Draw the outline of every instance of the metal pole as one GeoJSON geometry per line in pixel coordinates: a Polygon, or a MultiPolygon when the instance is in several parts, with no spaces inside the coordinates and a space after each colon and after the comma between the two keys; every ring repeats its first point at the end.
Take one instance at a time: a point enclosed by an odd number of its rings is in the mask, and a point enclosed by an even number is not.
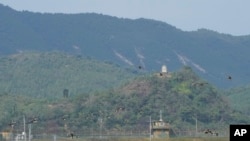
{"type": "Polygon", "coordinates": [[[151,125],[152,127],[151,120],[151,115],[150,117],[150,121],[149,125],[150,129],[150,141],[151,141],[151,132],[152,128],[151,125]]]}
{"type": "Polygon", "coordinates": [[[56,139],[56,135],[53,135],[54,141],[58,140],[56,139]]]}
{"type": "Polygon", "coordinates": [[[195,119],[196,123],[196,133],[195,133],[197,137],[198,128],[197,121],[197,115],[195,119]]]}
{"type": "Polygon", "coordinates": [[[29,126],[29,134],[28,141],[31,141],[31,124],[29,124],[28,128],[29,126]]]}
{"type": "Polygon", "coordinates": [[[198,124],[197,115],[196,113],[194,117],[193,115],[193,119],[195,120],[195,136],[197,136],[198,132],[198,124]]]}
{"type": "Polygon", "coordinates": [[[24,140],[26,141],[26,125],[25,116],[23,114],[24,127],[24,133],[23,131],[24,135],[24,140]]]}
{"type": "Polygon", "coordinates": [[[104,119],[100,118],[100,138],[102,138],[102,123],[103,121],[102,120],[104,119]]]}

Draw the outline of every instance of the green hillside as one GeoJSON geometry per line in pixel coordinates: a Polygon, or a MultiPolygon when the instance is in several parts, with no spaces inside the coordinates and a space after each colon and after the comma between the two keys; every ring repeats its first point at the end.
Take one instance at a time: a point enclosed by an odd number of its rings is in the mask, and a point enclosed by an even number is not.
{"type": "Polygon", "coordinates": [[[55,52],[49,53],[22,53],[0,58],[0,92],[12,94],[16,95],[29,96],[40,98],[46,98],[50,99],[63,97],[63,90],[66,89],[69,91],[69,95],[77,95],[111,88],[119,85],[123,83],[136,75],[136,71],[132,73],[133,69],[126,69],[114,64],[107,62],[101,62],[90,58],[78,56],[68,55],[63,53],[55,52]]]}
{"type": "Polygon", "coordinates": [[[170,77],[164,77],[159,75],[159,73],[148,75],[140,76],[126,83],[119,87],[113,89],[91,93],[87,93],[67,98],[63,98],[51,101],[44,99],[39,99],[28,98],[7,94],[1,96],[1,103],[0,112],[5,114],[0,115],[1,129],[9,129],[7,123],[11,120],[17,121],[19,125],[16,130],[21,128],[22,117],[24,114],[28,118],[39,117],[39,120],[34,127],[34,132],[64,133],[65,123],[68,129],[75,132],[94,130],[98,130],[101,123],[104,131],[137,130],[147,130],[150,115],[154,121],[159,119],[159,111],[162,110],[163,114],[163,120],[169,122],[175,131],[187,131],[195,128],[195,120],[198,120],[199,132],[201,132],[208,128],[214,129],[223,132],[228,131],[229,124],[240,123],[249,123],[249,118],[237,110],[233,110],[221,92],[217,90],[214,86],[199,78],[188,66],[176,72],[172,72],[170,77]]]}
{"type": "Polygon", "coordinates": [[[227,133],[229,124],[243,124],[250,123],[249,88],[250,36],[232,36],[205,29],[190,32],[186,32],[164,22],[146,19],[137,19],[133,20],[92,13],[70,14],[35,13],[26,11],[16,11],[0,4],[0,131],[11,131],[10,123],[15,123],[14,132],[19,133],[23,130],[23,116],[25,116],[28,122],[37,117],[38,121],[32,128],[34,134],[48,133],[53,134],[65,134],[68,130],[77,133],[82,133],[86,131],[99,132],[100,128],[104,131],[148,131],[149,117],[153,120],[159,120],[159,112],[162,111],[164,121],[169,122],[173,130],[182,132],[194,130],[197,122],[198,126],[198,131],[202,133],[206,129],[212,129],[227,133]],[[167,76],[158,73],[162,65],[166,65],[169,72],[167,76]],[[220,89],[235,87],[226,91],[220,89]]]}
{"type": "Polygon", "coordinates": [[[179,69],[184,65],[192,67],[198,75],[212,83],[222,88],[227,88],[247,84],[250,82],[247,76],[249,75],[249,63],[250,59],[249,55],[250,49],[250,36],[235,36],[223,34],[214,31],[203,29],[191,32],[185,32],[173,26],[163,22],[146,19],[138,19],[132,20],[91,13],[73,14],[61,14],[39,13],[34,13],[26,11],[16,11],[6,6],[0,5],[0,54],[4,55],[9,54],[26,51],[62,51],[67,53],[88,56],[101,60],[105,60],[117,63],[122,66],[136,66],[140,65],[144,67],[146,71],[152,72],[158,70],[164,64],[168,65],[169,70],[174,71],[179,69]],[[226,75],[231,75],[234,81],[225,81],[226,75]]]}
{"type": "Polygon", "coordinates": [[[164,120],[170,122],[172,127],[179,130],[187,130],[190,128],[194,128],[196,117],[200,126],[200,130],[207,128],[212,128],[217,129],[228,126],[229,124],[236,123],[246,123],[249,119],[239,112],[235,111],[227,101],[226,97],[223,96],[223,93],[218,90],[212,85],[201,79],[188,67],[186,67],[179,71],[171,73],[171,78],[163,78],[158,74],[154,74],[151,76],[146,76],[138,78],[131,82],[116,90],[109,92],[104,96],[105,100],[102,100],[103,98],[98,99],[98,103],[103,111],[110,109],[112,111],[117,111],[110,115],[111,112],[98,113],[101,114],[105,114],[110,113],[105,117],[113,117],[114,119],[107,118],[107,127],[111,126],[116,120],[117,124],[122,126],[140,124],[136,126],[147,127],[146,122],[150,116],[157,121],[159,118],[159,111],[162,109],[164,120]],[[109,109],[107,102],[111,103],[109,109]]]}
{"type": "Polygon", "coordinates": [[[238,110],[245,114],[250,115],[250,103],[249,105],[250,97],[250,87],[248,84],[247,86],[243,86],[235,88],[233,88],[227,91],[226,94],[232,106],[233,107],[238,110]]]}

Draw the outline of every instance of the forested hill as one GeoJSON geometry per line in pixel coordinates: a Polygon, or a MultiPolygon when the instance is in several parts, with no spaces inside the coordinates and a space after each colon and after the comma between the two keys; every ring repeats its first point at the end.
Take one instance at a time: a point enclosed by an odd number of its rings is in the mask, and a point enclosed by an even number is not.
{"type": "Polygon", "coordinates": [[[189,131],[195,129],[195,119],[198,123],[198,128],[201,133],[206,129],[214,129],[220,133],[224,133],[228,131],[229,124],[243,123],[249,123],[249,117],[233,109],[221,92],[217,90],[214,86],[199,78],[188,66],[176,72],[173,72],[166,77],[157,73],[150,75],[146,75],[140,76],[118,87],[109,90],[92,93],[77,95],[66,98],[60,98],[53,101],[41,98],[37,99],[30,97],[8,94],[1,94],[0,112],[5,114],[0,114],[0,129],[9,129],[8,123],[12,121],[16,121],[15,131],[19,130],[22,131],[22,119],[24,114],[29,120],[35,116],[39,121],[33,127],[33,132],[46,133],[63,133],[66,123],[69,130],[77,133],[91,129],[95,131],[99,131],[100,123],[101,119],[103,131],[110,131],[133,130],[148,131],[148,127],[149,117],[151,116],[153,121],[159,119],[159,112],[162,111],[162,116],[163,120],[169,122],[172,130],[179,131],[189,131]]]}
{"type": "Polygon", "coordinates": [[[226,95],[229,99],[229,101],[235,109],[239,110],[240,111],[245,114],[250,115],[250,107],[249,103],[250,99],[250,85],[246,85],[248,86],[244,86],[230,89],[225,93],[228,95],[226,95]]]}
{"type": "MultiPolygon", "coordinates": [[[[111,116],[122,120],[120,122],[124,124],[130,123],[132,119],[137,119],[137,121],[145,121],[150,114],[154,120],[159,119],[159,110],[165,111],[163,113],[164,120],[170,122],[172,128],[178,128],[181,130],[185,130],[192,129],[195,123],[196,117],[199,121],[200,130],[208,127],[216,129],[221,128],[226,128],[228,124],[248,122],[249,118],[245,115],[232,108],[231,103],[229,103],[227,97],[223,96],[223,92],[220,91],[208,82],[201,79],[194,73],[192,69],[188,67],[184,67],[176,72],[170,73],[168,77],[162,76],[158,73],[153,74],[150,76],[146,76],[140,77],[116,90],[110,92],[104,97],[107,101],[111,100],[113,104],[110,108],[115,107],[118,112],[111,116]],[[138,113],[135,116],[134,113],[138,113]]],[[[100,105],[106,105],[105,101],[100,100],[98,103],[102,103],[100,105]]],[[[106,106],[99,106],[102,107],[106,106]]]]}
{"type": "Polygon", "coordinates": [[[63,93],[64,89],[68,89],[69,95],[78,95],[84,93],[88,93],[112,88],[121,84],[127,81],[131,78],[139,74],[135,69],[129,68],[120,67],[119,65],[113,64],[110,62],[101,62],[94,59],[79,56],[75,56],[62,53],[58,52],[42,53],[26,52],[27,53],[22,53],[0,58],[0,92],[10,94],[19,95],[51,99],[63,97],[63,93]]]}
{"type": "Polygon", "coordinates": [[[136,66],[141,65],[148,71],[158,71],[161,65],[166,64],[171,72],[178,69],[185,65],[190,66],[202,77],[218,86],[225,87],[231,87],[250,83],[248,77],[250,70],[249,66],[250,58],[249,54],[250,50],[250,36],[233,36],[219,33],[205,29],[201,29],[197,31],[189,32],[185,32],[168,24],[163,22],[145,19],[138,19],[134,20],[118,18],[109,16],[91,13],[83,14],[62,14],[34,13],[26,11],[16,11],[6,6],[0,5],[0,53],[3,55],[26,51],[62,51],[73,54],[81,54],[85,56],[90,56],[100,60],[106,60],[114,62],[124,66],[136,66]],[[234,80],[229,82],[224,79],[227,75],[231,75],[234,80]]]}

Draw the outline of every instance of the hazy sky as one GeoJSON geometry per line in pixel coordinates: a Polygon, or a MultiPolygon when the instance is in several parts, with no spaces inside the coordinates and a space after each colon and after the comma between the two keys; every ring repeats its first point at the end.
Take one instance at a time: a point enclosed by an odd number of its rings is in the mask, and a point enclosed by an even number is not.
{"type": "Polygon", "coordinates": [[[163,21],[176,27],[183,30],[187,31],[196,30],[200,28],[204,28],[220,32],[221,33],[226,33],[234,35],[250,35],[250,0],[0,0],[0,3],[7,5],[17,10],[25,10],[37,12],[62,13],[84,13],[88,12],[101,13],[107,15],[133,19],[142,17],[152,19],[163,21]]]}

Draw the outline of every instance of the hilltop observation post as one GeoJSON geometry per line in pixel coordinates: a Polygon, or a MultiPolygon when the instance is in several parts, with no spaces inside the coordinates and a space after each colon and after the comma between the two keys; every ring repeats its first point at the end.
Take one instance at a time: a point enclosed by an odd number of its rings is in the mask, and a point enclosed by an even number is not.
{"type": "Polygon", "coordinates": [[[170,72],[168,70],[166,65],[162,65],[160,73],[158,73],[158,76],[162,78],[170,78],[171,76],[170,72]]]}
{"type": "Polygon", "coordinates": [[[157,121],[153,121],[151,124],[151,133],[153,138],[169,138],[170,126],[169,124],[163,121],[162,117],[162,113],[160,110],[160,119],[157,121]]]}
{"type": "Polygon", "coordinates": [[[166,65],[162,65],[162,67],[161,72],[164,73],[168,73],[167,68],[167,66],[166,65]]]}

